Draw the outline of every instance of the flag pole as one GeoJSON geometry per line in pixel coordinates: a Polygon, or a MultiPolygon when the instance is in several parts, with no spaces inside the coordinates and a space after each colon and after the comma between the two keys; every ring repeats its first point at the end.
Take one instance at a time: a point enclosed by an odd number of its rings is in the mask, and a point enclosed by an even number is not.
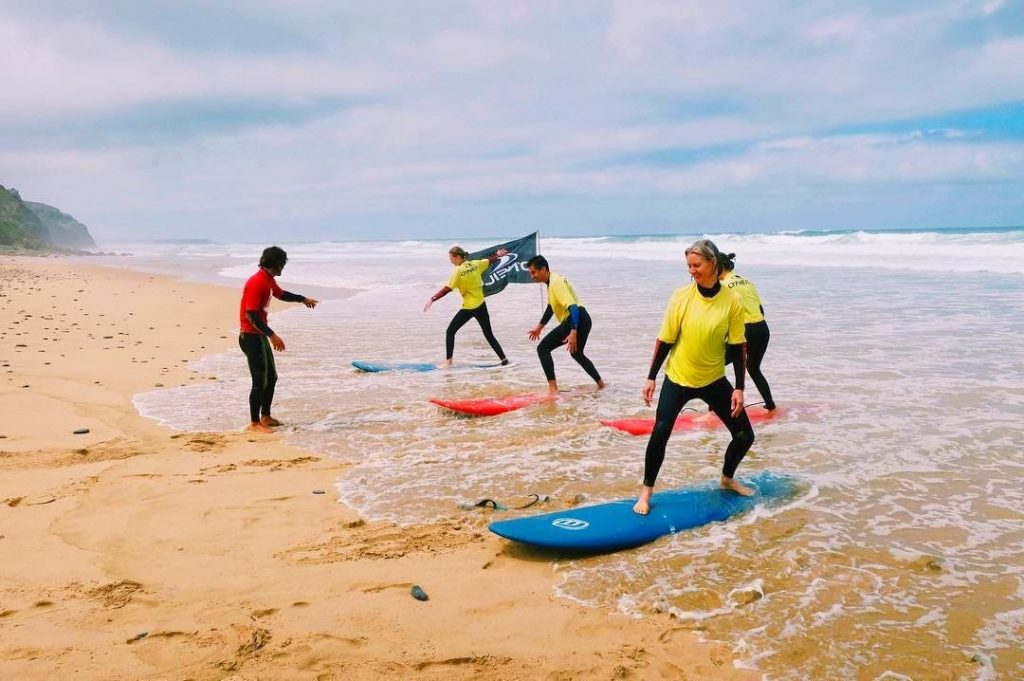
{"type": "MultiPolygon", "coordinates": [[[[542,316],[546,307],[547,299],[546,291],[542,288],[540,292],[542,296],[541,315],[542,313],[542,316]]],[[[536,233],[537,235],[536,243],[537,247],[537,254],[541,256],[540,239],[540,229],[538,228],[536,233]]]]}

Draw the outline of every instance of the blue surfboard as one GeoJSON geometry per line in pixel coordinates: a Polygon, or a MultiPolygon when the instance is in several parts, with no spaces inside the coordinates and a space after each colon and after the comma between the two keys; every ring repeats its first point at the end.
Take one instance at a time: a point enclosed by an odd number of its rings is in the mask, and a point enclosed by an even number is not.
{"type": "Polygon", "coordinates": [[[752,498],[719,489],[717,481],[693,487],[654,493],[650,514],[643,516],[631,511],[636,499],[626,499],[538,515],[494,522],[488,527],[492,532],[510,540],[545,548],[594,553],[604,553],[642,545],[662,536],[701,526],[710,522],[723,521],[756,505],[781,500],[795,495],[800,489],[800,482],[795,477],[767,472],[760,472],[742,481],[758,491],[752,498]]]}
{"type": "Polygon", "coordinates": [[[402,371],[421,372],[432,371],[438,369],[438,365],[434,363],[374,363],[355,360],[350,363],[360,371],[372,373],[392,371],[402,371]]]}
{"type": "MultiPolygon", "coordinates": [[[[426,372],[440,369],[439,365],[435,363],[386,363],[366,362],[359,360],[354,360],[350,363],[359,371],[371,373],[394,371],[419,372],[426,372]]],[[[449,370],[456,370],[468,368],[479,369],[497,368],[503,366],[498,362],[488,364],[456,365],[449,370]]]]}

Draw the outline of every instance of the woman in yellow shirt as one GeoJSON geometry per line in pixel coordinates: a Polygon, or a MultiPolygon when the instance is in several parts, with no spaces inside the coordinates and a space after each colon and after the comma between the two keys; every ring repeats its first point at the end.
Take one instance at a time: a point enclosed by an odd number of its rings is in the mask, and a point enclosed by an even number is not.
{"type": "MultiPolygon", "coordinates": [[[[761,364],[770,339],[770,332],[765,318],[763,305],[753,282],[735,273],[735,253],[720,254],[722,269],[720,277],[721,284],[738,295],[743,304],[745,319],[745,335],[747,346],[747,358],[746,363],[747,371],[754,382],[764,402],[764,408],[770,412],[776,408],[769,385],[761,370],[761,364]]],[[[726,357],[726,363],[735,362],[736,353],[732,350],[726,357]]]]}
{"type": "Polygon", "coordinates": [[[443,366],[449,367],[453,364],[454,342],[457,331],[471,319],[476,318],[487,341],[500,360],[501,365],[507,365],[508,361],[491,328],[488,309],[485,302],[482,276],[493,262],[508,252],[504,249],[499,249],[495,254],[484,259],[468,260],[468,253],[460,246],[455,245],[449,251],[449,260],[455,268],[447,284],[443,287],[428,300],[423,309],[426,313],[433,303],[453,290],[459,290],[463,300],[462,307],[453,318],[446,331],[446,359],[443,366]]]}
{"type": "Polygon", "coordinates": [[[733,438],[727,448],[720,481],[720,487],[745,496],[752,496],[755,491],[734,479],[736,469],[754,441],[753,429],[744,409],[744,318],[741,300],[719,282],[720,266],[718,249],[711,240],[701,239],[685,250],[688,269],[694,283],[675,291],[669,301],[642,396],[648,407],[653,399],[657,374],[667,357],[666,373],[657,407],[656,422],[646,449],[643,487],[633,510],[642,516],[649,512],[655,483],[676,418],[689,399],[702,399],[728,428],[733,438]],[[735,390],[725,376],[726,346],[738,348],[735,390]]]}

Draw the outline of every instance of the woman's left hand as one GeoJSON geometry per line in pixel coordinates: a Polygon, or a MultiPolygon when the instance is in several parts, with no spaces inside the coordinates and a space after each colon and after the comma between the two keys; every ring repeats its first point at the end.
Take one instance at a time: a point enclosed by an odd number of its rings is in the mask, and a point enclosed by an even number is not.
{"type": "Polygon", "coordinates": [[[569,354],[573,354],[576,352],[577,342],[577,333],[575,329],[570,331],[570,332],[567,338],[566,343],[569,354]]]}
{"type": "Polygon", "coordinates": [[[738,417],[744,408],[744,392],[740,389],[736,389],[732,392],[731,403],[732,410],[731,415],[734,417],[738,417]]]}

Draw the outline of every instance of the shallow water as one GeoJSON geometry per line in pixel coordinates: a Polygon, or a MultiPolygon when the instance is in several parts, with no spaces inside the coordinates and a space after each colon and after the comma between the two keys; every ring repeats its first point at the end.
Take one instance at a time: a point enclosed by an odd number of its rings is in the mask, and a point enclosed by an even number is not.
{"type": "MultiPolygon", "coordinates": [[[[737,271],[755,281],[764,300],[772,336],[764,367],[777,402],[792,409],[784,419],[757,428],[757,440],[739,472],[767,469],[795,473],[806,481],[806,493],[783,507],[677,535],[615,555],[570,560],[552,556],[565,579],[557,590],[567,598],[632,614],[672,612],[685,627],[733,644],[743,663],[776,678],[1024,678],[1024,436],[1019,422],[1024,415],[1024,231],[995,233],[718,236],[719,246],[739,253],[737,271]],[[962,255],[994,247],[1004,255],[995,266],[962,255]]],[[[542,286],[520,285],[487,300],[496,334],[515,366],[497,369],[370,375],[353,372],[350,360],[433,361],[442,358],[444,329],[459,303],[454,293],[423,314],[421,305],[447,278],[446,244],[402,243],[285,245],[292,258],[281,282],[286,289],[302,292],[305,286],[345,287],[359,292],[327,301],[314,311],[295,309],[271,318],[290,348],[280,356],[275,416],[295,426],[287,438],[302,447],[357,464],[337,483],[341,498],[367,516],[414,524],[465,513],[457,505],[487,497],[513,504],[533,493],[552,496],[548,508],[575,499],[596,501],[633,496],[639,484],[646,440],[605,428],[599,419],[654,415],[638,398],[664,306],[673,288],[687,283],[680,251],[694,238],[542,239],[553,270],[569,276],[595,321],[587,351],[610,386],[604,391],[489,419],[454,418],[426,402],[430,396],[471,397],[544,389],[543,376],[526,332],[541,316],[542,286]]],[[[235,429],[245,422],[248,377],[239,351],[203,358],[200,367],[218,377],[215,382],[142,394],[136,399],[141,412],[182,429],[235,429]]],[[[248,276],[259,247],[203,245],[155,249],[129,259],[131,265],[164,270],[172,257],[178,272],[204,279],[248,276]]],[[[727,438],[723,430],[675,433],[658,484],[663,489],[717,476],[727,438]]],[[[493,355],[472,321],[457,336],[456,362],[490,361],[493,355]]],[[[586,386],[590,381],[565,353],[557,353],[560,387],[586,386]]],[[[748,380],[748,403],[760,399],[748,380]]],[[[234,310],[225,310],[225,326],[234,324],[234,310]]]]}

